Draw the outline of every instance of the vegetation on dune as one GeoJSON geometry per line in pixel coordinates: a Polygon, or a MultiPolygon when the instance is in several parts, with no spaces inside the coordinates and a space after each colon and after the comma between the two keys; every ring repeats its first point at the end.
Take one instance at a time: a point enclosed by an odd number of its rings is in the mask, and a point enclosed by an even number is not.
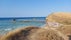
{"type": "Polygon", "coordinates": [[[47,18],[49,18],[48,21],[51,19],[55,21],[53,21],[52,22],[56,21],[55,22],[59,23],[60,24],[64,24],[58,28],[58,30],[65,34],[70,34],[71,36],[71,14],[69,13],[55,13],[51,15],[47,18]]]}
{"type": "Polygon", "coordinates": [[[71,25],[71,14],[69,13],[65,13],[61,12],[59,13],[54,13],[50,15],[46,18],[47,22],[49,21],[54,22],[56,22],[67,25],[71,25]]]}
{"type": "MultiPolygon", "coordinates": [[[[52,22],[58,23],[58,27],[57,30],[58,30],[62,33],[68,36],[69,38],[70,36],[70,40],[71,40],[71,13],[60,12],[58,13],[54,13],[50,15],[46,18],[47,24],[49,22],[53,23],[52,22]],[[61,24],[61,25],[60,26],[60,24],[61,24]]],[[[50,23],[50,25],[51,25],[51,24],[50,23]]],[[[57,25],[57,24],[56,23],[56,25],[57,25]]],[[[53,26],[52,25],[52,27],[53,27],[53,26]]]]}
{"type": "Polygon", "coordinates": [[[2,37],[1,36],[1,40],[67,40],[62,37],[64,36],[61,36],[55,31],[48,28],[46,30],[45,28],[33,27],[30,26],[30,27],[23,28],[17,29],[8,33],[2,37]]]}
{"type": "Polygon", "coordinates": [[[17,29],[8,33],[2,37],[1,36],[1,40],[29,40],[29,38],[27,38],[39,29],[39,27],[35,27],[31,26],[29,27],[17,29]]]}
{"type": "Polygon", "coordinates": [[[47,29],[41,29],[39,30],[35,33],[35,34],[31,36],[31,40],[68,40],[66,39],[65,39],[61,36],[55,31],[50,29],[49,30],[47,29]]]}
{"type": "Polygon", "coordinates": [[[58,28],[58,30],[67,35],[71,35],[71,25],[63,25],[62,27],[58,28]]]}

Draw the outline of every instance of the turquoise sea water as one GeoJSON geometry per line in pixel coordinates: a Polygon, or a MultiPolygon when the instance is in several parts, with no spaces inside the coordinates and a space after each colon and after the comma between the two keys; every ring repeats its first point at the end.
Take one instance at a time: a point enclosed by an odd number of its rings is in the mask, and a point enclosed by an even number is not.
{"type": "Polygon", "coordinates": [[[1,35],[6,33],[12,30],[23,27],[28,26],[35,26],[40,27],[45,24],[45,17],[26,17],[22,18],[0,18],[0,33],[1,35]]]}

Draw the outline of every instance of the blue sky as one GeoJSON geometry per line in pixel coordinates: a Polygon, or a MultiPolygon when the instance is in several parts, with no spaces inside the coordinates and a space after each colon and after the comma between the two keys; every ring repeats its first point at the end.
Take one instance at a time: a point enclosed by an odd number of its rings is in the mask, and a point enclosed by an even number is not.
{"type": "Polygon", "coordinates": [[[53,12],[71,12],[71,0],[0,0],[0,17],[44,17],[53,12]]]}

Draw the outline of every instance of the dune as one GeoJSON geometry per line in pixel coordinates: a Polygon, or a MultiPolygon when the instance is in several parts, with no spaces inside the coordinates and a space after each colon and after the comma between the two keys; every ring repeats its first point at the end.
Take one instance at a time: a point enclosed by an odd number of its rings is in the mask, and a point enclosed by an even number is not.
{"type": "Polygon", "coordinates": [[[1,38],[0,40],[30,40],[27,38],[39,29],[39,27],[28,26],[30,27],[21,28],[14,30],[8,33],[2,37],[1,38]]]}
{"type": "Polygon", "coordinates": [[[59,29],[65,27],[66,29],[66,27],[69,28],[70,27],[71,29],[71,13],[63,12],[58,12],[50,14],[47,18],[46,16],[46,21],[47,25],[52,27],[59,28],[59,29]],[[67,26],[68,26],[69,27],[67,27],[67,26]]]}
{"type": "Polygon", "coordinates": [[[46,16],[46,21],[47,25],[53,28],[55,28],[61,32],[62,33],[68,36],[70,39],[71,40],[71,13],[65,12],[57,12],[50,14],[47,18],[46,16]]]}

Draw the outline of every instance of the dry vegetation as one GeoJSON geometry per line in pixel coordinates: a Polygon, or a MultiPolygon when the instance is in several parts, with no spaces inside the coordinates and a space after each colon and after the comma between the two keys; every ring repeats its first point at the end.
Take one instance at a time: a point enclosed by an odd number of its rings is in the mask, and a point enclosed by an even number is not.
{"type": "Polygon", "coordinates": [[[15,30],[10,32],[2,37],[1,36],[1,40],[68,40],[66,38],[68,37],[63,38],[65,37],[61,36],[55,31],[49,28],[45,29],[46,28],[33,27],[25,27],[27,28],[23,28],[17,29],[15,30]]]}
{"type": "Polygon", "coordinates": [[[55,22],[63,25],[61,26],[60,26],[56,29],[60,31],[62,31],[60,32],[66,35],[70,36],[70,40],[71,40],[71,13],[68,13],[60,12],[58,13],[54,13],[48,16],[46,19],[47,22],[55,22]]]}
{"type": "Polygon", "coordinates": [[[50,15],[46,18],[47,22],[49,21],[54,22],[62,23],[63,24],[70,25],[71,23],[71,13],[66,13],[60,12],[62,13],[54,13],[50,15]]]}
{"type": "Polygon", "coordinates": [[[60,12],[62,13],[54,13],[47,17],[49,19],[45,19],[48,21],[55,22],[62,24],[64,24],[57,29],[59,30],[65,34],[71,34],[71,13],[66,13],[60,12]]]}
{"type": "Polygon", "coordinates": [[[28,37],[29,36],[31,35],[39,29],[39,27],[35,27],[29,26],[31,27],[22,28],[12,31],[2,37],[1,36],[1,40],[29,40],[28,37]]]}
{"type": "Polygon", "coordinates": [[[59,28],[58,29],[58,30],[67,35],[71,35],[71,25],[65,25],[59,28]]]}
{"type": "Polygon", "coordinates": [[[47,30],[49,29],[41,29],[39,30],[35,33],[35,34],[31,36],[31,40],[67,40],[69,39],[65,39],[68,37],[64,38],[62,37],[64,36],[61,36],[55,31],[51,29],[47,30]]]}

